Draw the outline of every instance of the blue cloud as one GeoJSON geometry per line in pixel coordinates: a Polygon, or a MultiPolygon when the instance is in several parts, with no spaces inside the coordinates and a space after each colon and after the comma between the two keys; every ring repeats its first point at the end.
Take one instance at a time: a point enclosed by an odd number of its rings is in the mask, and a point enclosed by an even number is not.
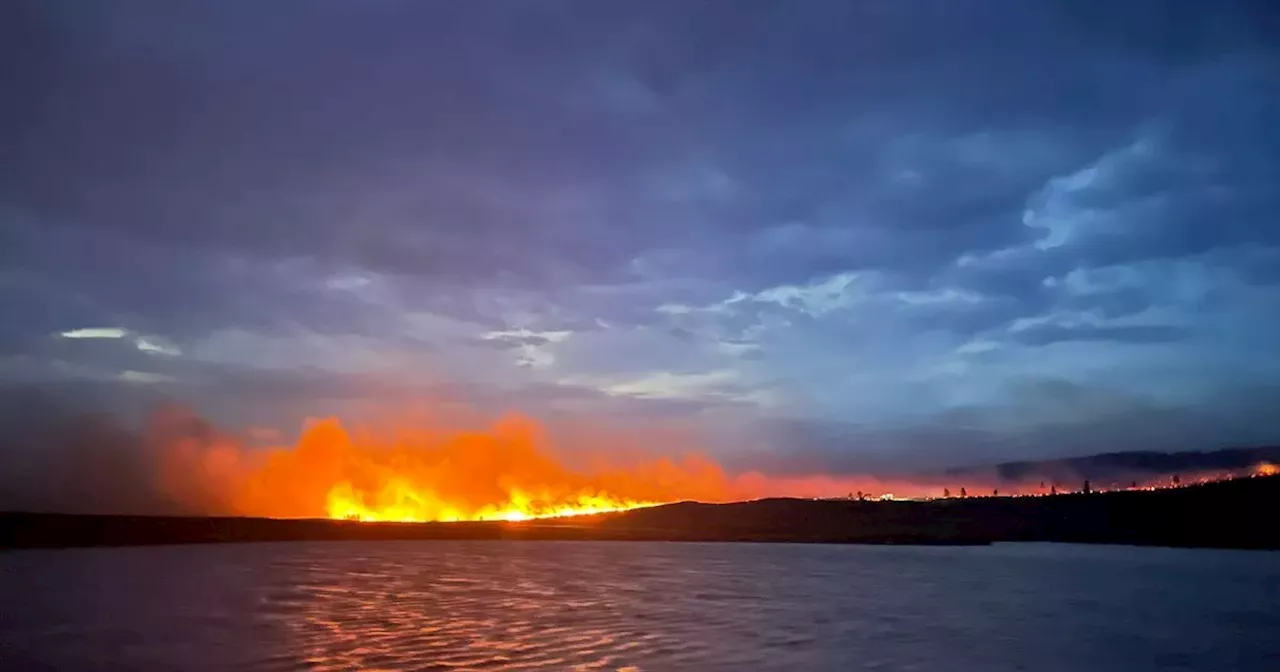
{"type": "MultiPolygon", "coordinates": [[[[942,459],[947,436],[977,454],[1076,451],[1031,414],[1007,410],[1011,386],[1026,376],[1183,409],[1218,408],[1280,372],[1270,356],[1280,325],[1280,194],[1280,59],[1257,6],[1149,1],[1114,7],[976,0],[929,4],[660,2],[617,8],[584,2],[429,4],[328,2],[214,10],[194,3],[125,2],[90,10],[57,0],[9,3],[0,13],[1,86],[9,93],[0,121],[0,374],[34,383],[123,389],[125,398],[177,395],[226,418],[248,417],[244,406],[342,411],[430,391],[492,406],[631,415],[684,415],[729,438],[734,427],[776,427],[798,449],[908,461],[913,451],[942,459]],[[86,328],[116,328],[129,338],[57,339],[50,335],[86,328]],[[975,430],[957,419],[1004,415],[1023,421],[975,430]]],[[[1123,402],[1091,441],[1138,443],[1146,406],[1123,402]]],[[[1280,438],[1276,420],[1244,413],[1250,436],[1280,438]]]]}
{"type": "Polygon", "coordinates": [[[1185,338],[1189,335],[1185,329],[1168,325],[1134,325],[1112,326],[1097,325],[1081,326],[1046,325],[1019,331],[1014,337],[1018,342],[1029,345],[1045,345],[1062,341],[1098,341],[1122,343],[1157,343],[1177,341],[1185,338]]]}

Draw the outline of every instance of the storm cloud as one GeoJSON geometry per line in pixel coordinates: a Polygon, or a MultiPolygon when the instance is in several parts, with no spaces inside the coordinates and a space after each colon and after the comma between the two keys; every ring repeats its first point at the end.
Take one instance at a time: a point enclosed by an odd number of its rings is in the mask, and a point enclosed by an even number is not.
{"type": "Polygon", "coordinates": [[[1268,2],[1025,3],[1005,0],[600,2],[204,2],[127,0],[94,6],[56,0],[15,0],[0,13],[0,377],[134,417],[160,400],[178,399],[223,424],[293,428],[306,415],[358,415],[411,400],[641,422],[651,417],[696,425],[726,463],[818,463],[850,469],[1037,457],[1138,447],[1175,449],[1280,440],[1272,383],[1280,378],[1280,63],[1280,13],[1268,2]]]}

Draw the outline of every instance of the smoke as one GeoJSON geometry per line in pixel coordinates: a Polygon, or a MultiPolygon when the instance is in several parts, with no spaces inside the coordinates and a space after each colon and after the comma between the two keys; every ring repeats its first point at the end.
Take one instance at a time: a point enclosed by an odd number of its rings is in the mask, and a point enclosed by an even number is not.
{"type": "Polygon", "coordinates": [[[6,394],[0,412],[0,435],[7,438],[0,455],[0,509],[86,513],[131,513],[316,517],[332,516],[335,491],[369,510],[393,510],[414,518],[469,517],[515,505],[538,513],[540,507],[621,506],[687,500],[717,502],[773,496],[837,497],[857,492],[919,494],[912,485],[856,476],[793,476],[778,478],[751,471],[730,474],[702,451],[689,431],[671,427],[613,429],[586,421],[550,429],[531,418],[512,414],[489,422],[436,419],[419,411],[401,422],[349,428],[332,418],[309,421],[296,442],[261,448],[220,429],[190,410],[174,404],[161,405],[135,430],[113,416],[46,395],[25,391],[6,394]]]}
{"type": "Polygon", "coordinates": [[[0,401],[0,509],[50,512],[319,517],[330,515],[334,489],[345,489],[370,507],[415,505],[417,517],[436,518],[446,509],[459,518],[509,504],[513,493],[532,501],[521,504],[528,507],[579,502],[652,503],[689,499],[724,501],[745,495],[713,461],[678,445],[687,440],[679,431],[619,432],[585,423],[557,433],[555,440],[536,420],[513,414],[485,424],[478,416],[438,418],[419,409],[399,420],[348,429],[333,418],[307,421],[297,441],[263,448],[218,428],[191,410],[175,404],[160,404],[136,430],[114,416],[81,403],[32,390],[6,390],[0,401]]]}
{"type": "Polygon", "coordinates": [[[0,388],[0,510],[51,511],[75,513],[185,513],[182,506],[164,494],[157,484],[156,461],[139,435],[123,426],[110,414],[81,408],[35,389],[0,388]]]}
{"type": "Polygon", "coordinates": [[[684,500],[717,502],[768,497],[921,497],[951,494],[1040,494],[1077,489],[1089,478],[1095,488],[1162,482],[1170,473],[1180,473],[1189,481],[1280,459],[1280,451],[1263,449],[1193,453],[1129,453],[1058,461],[1017,463],[888,478],[863,475],[746,470],[729,472],[699,448],[694,434],[678,427],[607,427],[584,421],[550,428],[531,418],[513,414],[494,419],[433,416],[419,409],[396,420],[390,413],[374,425],[347,427],[334,418],[309,421],[293,443],[257,429],[244,435],[275,440],[276,446],[262,446],[220,429],[190,410],[173,404],[160,404],[136,430],[109,413],[33,390],[2,389],[0,399],[0,510],[134,514],[234,515],[280,517],[358,516],[425,520],[534,515],[567,510],[599,510],[684,500]]]}

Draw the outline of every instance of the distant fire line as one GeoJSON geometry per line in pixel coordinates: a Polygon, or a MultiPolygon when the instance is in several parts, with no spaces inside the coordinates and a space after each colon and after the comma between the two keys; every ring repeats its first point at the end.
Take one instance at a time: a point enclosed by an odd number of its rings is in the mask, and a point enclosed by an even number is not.
{"type": "Polygon", "coordinates": [[[1008,486],[1002,495],[999,488],[970,494],[965,487],[960,487],[953,493],[950,488],[944,488],[942,496],[898,497],[891,493],[874,494],[861,492],[844,497],[833,497],[828,499],[891,501],[930,501],[973,498],[993,498],[1044,497],[1064,495],[1135,491],[1152,491],[1173,489],[1232,480],[1280,475],[1280,466],[1265,461],[1247,469],[1228,470],[1208,473],[1200,472],[1188,478],[1184,478],[1177,474],[1164,475],[1156,479],[1146,478],[1141,482],[1134,480],[1128,487],[1113,483],[1106,486],[1094,487],[1089,479],[1084,480],[1079,490],[1072,490],[1058,487],[1057,483],[1049,484],[1049,478],[1042,481],[1037,492],[1020,492],[1016,485],[1008,486]]]}
{"type": "MultiPolygon", "coordinates": [[[[666,505],[674,502],[631,502],[609,505],[588,503],[578,507],[561,505],[539,508],[518,492],[511,498],[518,504],[502,508],[493,507],[468,516],[446,511],[436,518],[428,519],[400,513],[393,509],[377,511],[342,502],[341,496],[337,496],[338,503],[330,503],[330,518],[362,522],[508,522],[512,523],[623,512],[666,505]]],[[[1261,463],[1245,471],[1222,472],[1211,474],[1199,474],[1187,480],[1175,474],[1142,485],[1093,488],[1087,480],[1079,491],[1059,490],[1052,485],[1049,492],[1010,492],[1000,496],[998,489],[989,494],[970,495],[961,487],[956,496],[897,497],[891,492],[873,496],[868,493],[857,493],[859,497],[841,497],[825,499],[848,499],[884,501],[944,501],[954,499],[1049,497],[1113,492],[1166,490],[1240,479],[1280,475],[1280,467],[1269,463],[1261,463]]],[[[343,488],[339,487],[334,490],[340,493],[343,488]]]]}
{"type": "Polygon", "coordinates": [[[619,512],[683,501],[722,503],[777,498],[865,499],[937,500],[952,497],[1044,496],[1073,491],[1150,490],[1251,475],[1263,476],[1278,473],[1275,465],[1261,462],[1248,471],[1197,471],[1177,476],[1140,476],[1126,487],[1119,485],[1063,487],[1063,478],[1079,483],[1071,470],[1054,468],[1014,481],[998,478],[998,473],[932,474],[899,479],[849,474],[809,474],[775,475],[754,471],[728,473],[710,457],[696,450],[675,450],[663,434],[585,435],[586,440],[557,446],[535,420],[517,415],[507,416],[486,427],[465,430],[425,425],[348,432],[336,418],[309,421],[294,444],[252,449],[178,410],[169,409],[153,418],[148,431],[158,459],[156,474],[161,491],[174,505],[192,513],[283,518],[323,518],[372,522],[522,521],[619,512]],[[663,445],[663,454],[654,453],[650,446],[663,445]]]}
{"type": "Polygon", "coordinates": [[[357,510],[341,506],[330,507],[330,519],[360,522],[384,522],[417,523],[433,522],[444,523],[477,522],[502,522],[517,523],[529,521],[579,517],[621,512],[662,506],[673,502],[640,502],[616,506],[554,507],[549,511],[540,511],[530,512],[514,508],[508,508],[466,516],[449,512],[442,513],[439,517],[428,519],[409,514],[386,513],[369,510],[357,510]]]}

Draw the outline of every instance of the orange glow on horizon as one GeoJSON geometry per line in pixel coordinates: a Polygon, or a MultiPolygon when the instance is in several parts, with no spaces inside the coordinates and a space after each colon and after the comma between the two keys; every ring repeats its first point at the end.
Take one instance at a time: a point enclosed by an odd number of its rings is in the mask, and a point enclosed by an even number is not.
{"type": "Polygon", "coordinates": [[[579,464],[560,455],[546,440],[540,427],[528,418],[511,416],[482,431],[404,430],[384,435],[348,432],[337,419],[310,422],[296,445],[262,450],[245,449],[227,438],[210,441],[168,440],[163,473],[165,490],[203,512],[279,518],[326,518],[375,522],[516,521],[615,512],[691,499],[716,503],[745,498],[751,494],[734,483],[715,462],[694,452],[679,458],[611,455],[609,450],[595,451],[579,464]]]}
{"type": "MultiPolygon", "coordinates": [[[[782,476],[748,472],[730,475],[700,451],[674,451],[670,437],[592,435],[579,450],[564,452],[553,446],[535,420],[511,415],[481,430],[401,429],[388,433],[349,432],[336,418],[309,422],[295,445],[255,450],[217,433],[193,416],[171,409],[152,418],[151,439],[157,454],[161,489],[187,513],[280,518],[325,518],[374,522],[518,521],[616,512],[682,501],[717,503],[774,497],[884,499],[937,499],[950,497],[1043,496],[1081,492],[1083,485],[1076,475],[1033,476],[1014,483],[975,476],[960,478],[942,475],[908,480],[818,474],[782,476]],[[681,453],[679,459],[624,447],[662,445],[666,454],[681,453]]],[[[1092,492],[1162,489],[1249,476],[1280,475],[1275,464],[1261,463],[1245,470],[1167,475],[1092,484],[1092,492]]]]}

